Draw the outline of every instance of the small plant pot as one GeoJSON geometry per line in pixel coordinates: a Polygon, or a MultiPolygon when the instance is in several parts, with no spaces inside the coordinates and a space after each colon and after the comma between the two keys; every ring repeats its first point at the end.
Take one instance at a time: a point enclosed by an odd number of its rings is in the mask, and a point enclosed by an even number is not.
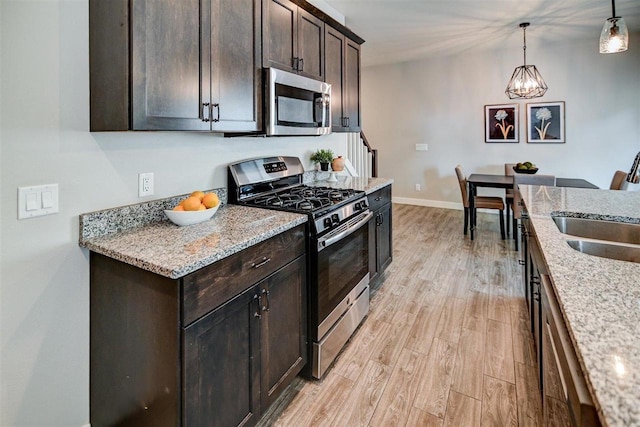
{"type": "Polygon", "coordinates": [[[329,163],[320,163],[320,170],[323,171],[328,171],[329,167],[329,163]]]}

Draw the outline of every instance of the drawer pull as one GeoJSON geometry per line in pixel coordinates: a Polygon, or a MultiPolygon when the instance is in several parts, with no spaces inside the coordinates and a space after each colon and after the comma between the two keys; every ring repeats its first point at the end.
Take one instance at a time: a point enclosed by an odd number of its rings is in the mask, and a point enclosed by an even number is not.
{"type": "Polygon", "coordinates": [[[266,304],[262,306],[262,311],[264,311],[268,312],[270,308],[269,291],[268,291],[264,289],[262,291],[262,295],[266,296],[265,297],[266,304]]]}
{"type": "Polygon", "coordinates": [[[519,266],[520,265],[526,265],[526,262],[524,260],[520,259],[518,261],[519,266]]]}
{"type": "Polygon", "coordinates": [[[271,258],[263,257],[263,258],[261,261],[256,263],[257,262],[252,263],[252,268],[256,269],[261,267],[270,262],[271,260],[271,258]]]}
{"type": "Polygon", "coordinates": [[[374,199],[375,201],[379,201],[383,199],[381,198],[383,197],[379,196],[374,199]]]}

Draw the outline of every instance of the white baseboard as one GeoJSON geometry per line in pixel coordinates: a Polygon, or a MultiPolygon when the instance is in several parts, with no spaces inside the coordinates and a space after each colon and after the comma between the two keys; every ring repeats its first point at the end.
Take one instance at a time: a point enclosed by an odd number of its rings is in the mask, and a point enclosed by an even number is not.
{"type": "Polygon", "coordinates": [[[434,200],[420,199],[400,197],[393,197],[392,200],[393,203],[413,205],[420,206],[440,208],[462,210],[463,208],[462,203],[440,201],[434,200]]]}
{"type": "MultiPolygon", "coordinates": [[[[463,206],[462,203],[441,201],[434,200],[420,199],[400,197],[392,197],[392,203],[429,207],[460,210],[463,210],[463,206]]],[[[478,209],[478,212],[489,213],[498,215],[498,211],[494,209],[478,209]]]]}

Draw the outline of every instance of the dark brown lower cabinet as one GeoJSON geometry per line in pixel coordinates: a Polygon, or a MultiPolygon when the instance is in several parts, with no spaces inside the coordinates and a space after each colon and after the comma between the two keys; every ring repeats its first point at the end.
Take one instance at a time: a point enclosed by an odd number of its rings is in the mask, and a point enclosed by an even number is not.
{"type": "Polygon", "coordinates": [[[256,297],[257,288],[252,288],[222,306],[184,330],[184,426],[233,426],[254,424],[260,413],[259,383],[260,361],[260,341],[259,318],[254,315],[261,310],[256,297]]]}
{"type": "Polygon", "coordinates": [[[391,186],[389,185],[368,195],[369,204],[373,214],[370,224],[370,242],[369,249],[370,253],[369,270],[371,283],[374,285],[379,281],[381,273],[389,266],[392,260],[392,221],[391,186]]]}
{"type": "Polygon", "coordinates": [[[255,425],[262,414],[302,369],[307,361],[307,344],[305,226],[301,225],[179,279],[170,279],[93,252],[90,261],[91,288],[90,293],[90,419],[92,427],[111,426],[152,427],[248,426],[255,425]]]}
{"type": "Polygon", "coordinates": [[[300,257],[266,279],[191,325],[184,330],[185,390],[184,426],[231,426],[255,424],[261,414],[298,373],[306,361],[304,354],[304,332],[306,325],[301,304],[305,296],[305,258],[300,257]]]}
{"type": "Polygon", "coordinates": [[[535,232],[524,208],[522,218],[522,248],[524,256],[522,264],[524,268],[524,288],[531,321],[531,330],[533,334],[539,371],[539,384],[543,402],[544,425],[589,427],[601,425],[594,404],[587,386],[554,291],[554,287],[535,232]]]}

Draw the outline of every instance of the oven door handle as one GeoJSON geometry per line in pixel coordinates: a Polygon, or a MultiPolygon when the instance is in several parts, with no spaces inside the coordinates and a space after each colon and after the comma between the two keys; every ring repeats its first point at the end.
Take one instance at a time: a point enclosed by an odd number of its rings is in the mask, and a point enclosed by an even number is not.
{"type": "Polygon", "coordinates": [[[343,238],[348,236],[367,224],[373,215],[373,213],[369,211],[362,219],[345,230],[335,235],[329,237],[325,237],[318,239],[318,252],[319,252],[335,243],[343,238]]]}

